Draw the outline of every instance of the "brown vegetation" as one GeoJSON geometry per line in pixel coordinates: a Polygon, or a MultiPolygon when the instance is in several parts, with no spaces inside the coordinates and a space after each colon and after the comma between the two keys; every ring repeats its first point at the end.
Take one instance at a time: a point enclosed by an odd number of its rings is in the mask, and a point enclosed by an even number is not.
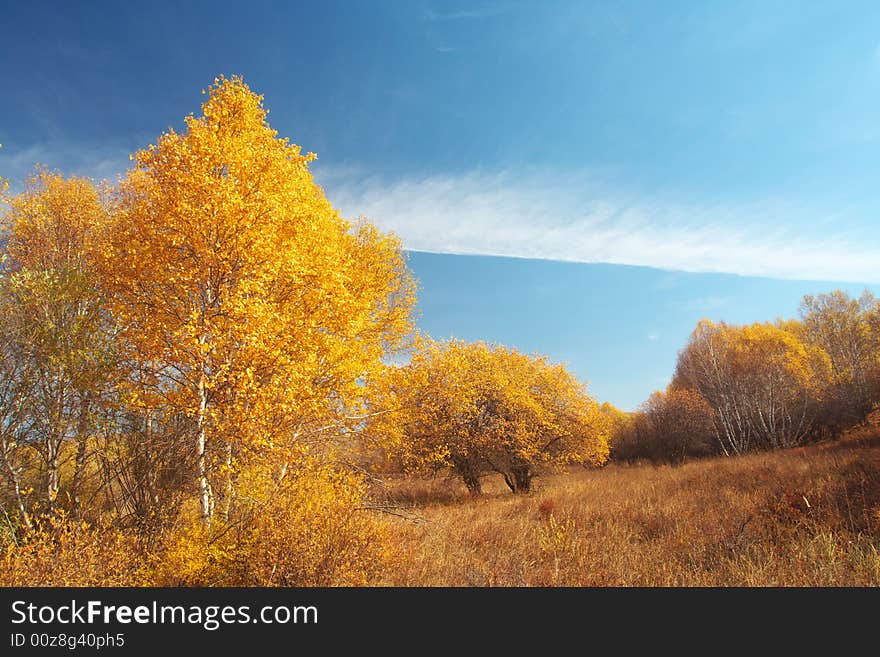
{"type": "Polygon", "coordinates": [[[368,503],[351,479],[321,476],[297,481],[273,508],[254,516],[254,521],[208,535],[198,522],[173,526],[152,546],[138,541],[135,531],[52,521],[23,547],[8,544],[0,563],[0,582],[6,585],[257,585],[550,586],[797,586],[880,585],[880,427],[873,425],[852,432],[842,441],[786,450],[698,460],[681,465],[613,464],[601,469],[572,468],[564,473],[539,478],[531,495],[510,495],[501,477],[487,478],[483,496],[475,499],[460,480],[441,475],[426,480],[400,476],[375,485],[368,503]]]}
{"type": "MultiPolygon", "coordinates": [[[[482,500],[471,500],[461,486],[457,502],[446,493],[420,510],[425,523],[400,522],[402,556],[384,582],[399,585],[477,586],[728,586],[880,585],[880,433],[876,428],[862,431],[838,443],[727,458],[706,459],[681,465],[612,465],[600,470],[576,469],[544,479],[530,497],[505,495],[502,482],[494,482],[482,500]]],[[[402,499],[420,499],[408,482],[402,499]]]]}

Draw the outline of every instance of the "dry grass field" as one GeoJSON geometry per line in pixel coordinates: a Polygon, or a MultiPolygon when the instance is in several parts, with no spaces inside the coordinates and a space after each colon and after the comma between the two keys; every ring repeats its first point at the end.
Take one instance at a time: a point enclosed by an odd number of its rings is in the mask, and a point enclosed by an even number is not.
{"type": "Polygon", "coordinates": [[[512,495],[501,479],[486,478],[483,496],[471,497],[459,479],[399,477],[376,487],[368,503],[351,497],[344,486],[331,495],[305,482],[251,529],[204,534],[186,523],[157,537],[152,547],[134,530],[53,521],[20,547],[8,541],[0,556],[0,583],[7,585],[129,586],[133,585],[434,586],[880,586],[880,426],[855,432],[839,442],[744,456],[689,461],[681,465],[612,464],[600,469],[577,468],[536,479],[533,493],[512,495]]]}
{"type": "Polygon", "coordinates": [[[439,478],[427,481],[400,480],[386,492],[387,497],[417,519],[390,518],[400,552],[382,584],[414,586],[870,586],[880,585],[880,430],[873,428],[854,432],[840,442],[775,452],[689,462],[678,466],[612,465],[599,470],[573,470],[539,479],[532,495],[509,494],[501,481],[487,481],[485,496],[472,500],[459,483],[439,478]]]}

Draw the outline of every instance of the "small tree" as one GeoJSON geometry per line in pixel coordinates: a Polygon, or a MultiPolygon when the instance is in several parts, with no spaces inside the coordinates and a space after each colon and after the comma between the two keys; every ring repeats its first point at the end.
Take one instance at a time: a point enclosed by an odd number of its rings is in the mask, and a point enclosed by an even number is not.
{"type": "Polygon", "coordinates": [[[608,457],[608,419],[578,381],[560,365],[553,365],[542,357],[529,356],[500,346],[452,341],[444,343],[421,340],[408,365],[388,368],[384,373],[371,379],[374,411],[369,426],[370,434],[381,438],[404,455],[404,461],[411,469],[451,467],[473,494],[481,493],[481,477],[488,472],[500,473],[511,490],[517,493],[530,491],[532,479],[542,466],[576,462],[602,465],[608,457]]]}
{"type": "Polygon", "coordinates": [[[693,390],[672,388],[666,391],[655,391],[649,398],[627,422],[618,424],[614,442],[613,457],[621,460],[648,459],[654,461],[666,461],[679,462],[691,457],[705,456],[718,451],[712,409],[700,395],[693,390]]]}
{"type": "Polygon", "coordinates": [[[808,344],[823,349],[829,355],[831,370],[822,411],[822,422],[833,435],[839,434],[845,428],[864,421],[880,399],[880,302],[867,290],[857,299],[850,298],[846,293],[838,290],[830,293],[804,297],[800,310],[801,322],[791,323],[794,332],[808,344]]]}

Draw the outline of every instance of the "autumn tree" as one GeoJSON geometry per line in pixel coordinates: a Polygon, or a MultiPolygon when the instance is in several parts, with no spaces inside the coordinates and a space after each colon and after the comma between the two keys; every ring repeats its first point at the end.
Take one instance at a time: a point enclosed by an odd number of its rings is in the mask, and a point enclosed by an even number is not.
{"type": "MultiPolygon", "coordinates": [[[[22,337],[15,322],[8,319],[18,315],[8,292],[9,276],[5,270],[0,283],[0,360],[0,465],[2,469],[2,480],[5,484],[7,498],[11,498],[16,507],[21,524],[28,530],[33,527],[25,499],[26,495],[23,478],[26,461],[28,416],[31,408],[31,396],[34,391],[25,359],[21,354],[22,337]]],[[[9,188],[8,182],[0,176],[0,201],[5,201],[5,194],[9,188]]]]}
{"type": "Polygon", "coordinates": [[[789,331],[768,323],[739,326],[702,320],[693,333],[689,342],[680,354],[672,387],[676,389],[688,389],[698,392],[713,409],[721,449],[725,454],[740,453],[755,449],[772,449],[800,444],[814,432],[819,401],[830,370],[829,358],[821,348],[805,344],[789,331]]]}
{"type": "Polygon", "coordinates": [[[828,382],[828,395],[823,420],[833,433],[864,420],[880,398],[880,302],[867,290],[857,299],[850,298],[846,293],[838,290],[827,294],[805,296],[800,308],[801,321],[793,326],[794,331],[807,343],[823,349],[830,358],[831,372],[828,382]]]}
{"type": "Polygon", "coordinates": [[[2,317],[4,376],[18,376],[16,383],[6,383],[7,394],[28,395],[27,415],[14,424],[27,434],[26,445],[36,449],[42,462],[45,500],[53,506],[60,490],[60,459],[66,442],[76,443],[71,494],[73,510],[78,511],[88,443],[94,429],[97,408],[108,389],[112,366],[110,351],[112,336],[103,299],[95,280],[93,266],[97,231],[105,224],[106,213],[99,193],[89,179],[68,178],[39,169],[21,194],[9,198],[2,224],[6,255],[0,281],[0,294],[5,312],[2,317]]]}
{"type": "Polygon", "coordinates": [[[202,521],[209,524],[218,506],[226,516],[236,498],[236,480],[244,467],[259,467],[280,482],[298,457],[326,438],[360,426],[363,377],[408,334],[414,287],[397,239],[363,222],[355,226],[342,219],[312,178],[308,165],[314,158],[270,128],[262,99],[239,78],[219,78],[209,90],[200,116],[188,116],[184,132],[169,131],[134,157],[136,165],[118,188],[101,270],[127,352],[128,404],[142,413],[185,418],[202,521]]]}
{"type": "Polygon", "coordinates": [[[637,410],[626,423],[618,424],[612,451],[613,458],[620,460],[646,459],[654,461],[680,462],[691,457],[707,456],[718,451],[713,410],[702,396],[694,390],[672,388],[665,391],[656,391],[637,410]]]}
{"type": "Polygon", "coordinates": [[[603,417],[608,432],[609,454],[609,458],[616,458],[617,452],[621,437],[626,433],[632,418],[632,414],[616,407],[609,402],[602,402],[599,407],[599,412],[603,417]]]}
{"type": "Polygon", "coordinates": [[[481,492],[481,477],[490,472],[500,473],[512,492],[527,492],[538,469],[546,465],[566,463],[603,464],[607,458],[609,421],[583,387],[563,366],[550,364],[546,358],[526,355],[504,347],[458,341],[438,342],[423,339],[406,365],[389,368],[384,374],[369,379],[375,397],[369,431],[386,442],[391,436],[409,468],[451,468],[474,494],[481,492]]]}

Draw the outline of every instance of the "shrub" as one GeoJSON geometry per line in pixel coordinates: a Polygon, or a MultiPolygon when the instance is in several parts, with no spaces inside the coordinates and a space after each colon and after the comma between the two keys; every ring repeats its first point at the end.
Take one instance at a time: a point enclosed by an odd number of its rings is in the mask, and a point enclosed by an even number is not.
{"type": "Polygon", "coordinates": [[[0,557],[0,586],[134,586],[140,583],[142,561],[138,557],[141,553],[135,535],[118,529],[112,529],[70,520],[62,511],[54,514],[37,518],[33,530],[24,534],[18,542],[9,541],[0,557]]]}
{"type": "Polygon", "coordinates": [[[195,519],[178,527],[167,537],[162,550],[154,561],[152,580],[157,585],[194,586],[354,586],[374,583],[383,569],[389,565],[391,554],[384,521],[367,508],[363,482],[349,473],[322,469],[306,470],[285,482],[284,490],[263,498],[265,502],[253,505],[244,515],[228,524],[215,523],[210,529],[204,529],[195,519]]]}

